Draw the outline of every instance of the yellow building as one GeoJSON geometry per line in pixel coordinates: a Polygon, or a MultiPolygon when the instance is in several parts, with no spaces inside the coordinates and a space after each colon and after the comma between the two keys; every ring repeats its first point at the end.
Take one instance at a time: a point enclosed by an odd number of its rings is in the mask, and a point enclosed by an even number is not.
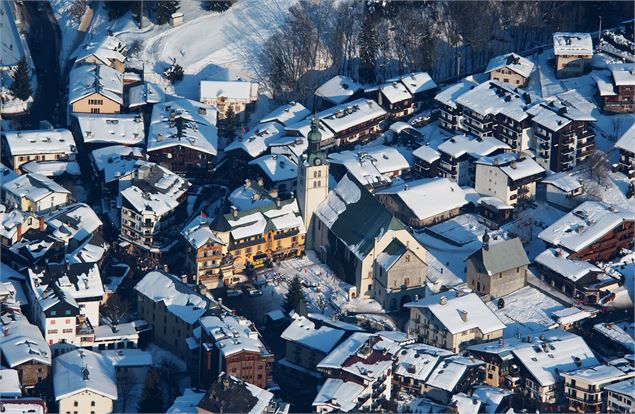
{"type": "Polygon", "coordinates": [[[115,69],[108,66],[88,64],[77,66],[70,72],[69,91],[69,98],[70,112],[75,113],[112,114],[120,113],[123,105],[123,74],[115,69]]]}
{"type": "Polygon", "coordinates": [[[215,234],[225,247],[223,253],[229,254],[232,258],[234,271],[239,272],[248,267],[258,268],[268,263],[302,255],[305,249],[305,228],[295,198],[283,201],[277,200],[275,204],[263,206],[248,210],[239,211],[234,208],[231,213],[217,216],[211,226],[215,234]]]}
{"type": "Polygon", "coordinates": [[[500,55],[495,57],[490,60],[485,73],[489,73],[490,80],[494,80],[507,83],[517,87],[525,87],[534,68],[534,63],[523,57],[514,53],[508,53],[510,54],[500,55]]]}
{"type": "Polygon", "coordinates": [[[409,332],[417,336],[423,343],[456,352],[460,352],[470,345],[495,340],[502,337],[505,326],[498,318],[475,293],[465,294],[461,291],[448,291],[406,304],[405,307],[410,308],[409,332]]]}

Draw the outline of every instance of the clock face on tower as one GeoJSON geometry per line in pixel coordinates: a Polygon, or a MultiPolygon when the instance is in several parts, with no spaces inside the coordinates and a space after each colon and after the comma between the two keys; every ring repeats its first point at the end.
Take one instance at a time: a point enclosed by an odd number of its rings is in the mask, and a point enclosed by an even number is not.
{"type": "Polygon", "coordinates": [[[317,165],[321,165],[322,162],[321,161],[319,158],[317,158],[314,160],[314,164],[317,165]]]}

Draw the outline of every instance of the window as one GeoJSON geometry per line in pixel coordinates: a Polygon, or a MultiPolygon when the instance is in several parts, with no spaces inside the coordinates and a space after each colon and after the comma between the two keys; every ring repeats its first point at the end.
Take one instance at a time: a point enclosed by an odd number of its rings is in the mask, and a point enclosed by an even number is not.
{"type": "MultiPolygon", "coordinates": [[[[66,316],[71,315],[71,311],[70,310],[66,310],[65,313],[66,316]]],[[[81,304],[80,307],[82,307],[81,304]]]]}
{"type": "Polygon", "coordinates": [[[77,407],[78,405],[78,401],[74,401],[73,405],[75,406],[73,407],[77,407]]]}
{"type": "Polygon", "coordinates": [[[56,316],[57,312],[54,310],[50,312],[51,317],[52,316],[56,316]]]}
{"type": "Polygon", "coordinates": [[[55,325],[56,324],[56,320],[51,320],[51,325],[55,325]]]}
{"type": "Polygon", "coordinates": [[[91,113],[94,114],[99,114],[100,112],[100,108],[91,108],[91,113]]]}
{"type": "Polygon", "coordinates": [[[405,261],[408,262],[410,262],[410,256],[408,253],[405,257],[405,261]]]}
{"type": "Polygon", "coordinates": [[[94,407],[95,405],[95,401],[91,401],[91,407],[94,407]]]}

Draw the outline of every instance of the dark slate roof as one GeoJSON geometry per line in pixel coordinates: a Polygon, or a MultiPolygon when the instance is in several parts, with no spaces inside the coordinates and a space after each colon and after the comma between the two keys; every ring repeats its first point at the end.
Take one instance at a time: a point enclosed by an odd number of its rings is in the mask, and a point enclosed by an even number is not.
{"type": "Polygon", "coordinates": [[[467,260],[472,261],[477,271],[491,275],[518,267],[527,265],[530,263],[523,246],[519,238],[513,238],[515,239],[499,241],[492,244],[490,241],[488,249],[481,248],[468,257],[467,260]]]}
{"type": "Polygon", "coordinates": [[[399,230],[404,229],[403,224],[397,219],[381,204],[375,198],[369,191],[356,181],[345,175],[328,197],[320,206],[317,213],[332,231],[335,236],[348,246],[350,250],[360,258],[364,257],[373,249],[374,239],[382,236],[389,230],[399,230]],[[329,226],[325,217],[330,214],[325,211],[333,201],[340,204],[344,203],[347,207],[340,212],[334,222],[329,226]],[[355,186],[359,192],[359,198],[355,197],[346,199],[348,194],[355,191],[355,186]]]}

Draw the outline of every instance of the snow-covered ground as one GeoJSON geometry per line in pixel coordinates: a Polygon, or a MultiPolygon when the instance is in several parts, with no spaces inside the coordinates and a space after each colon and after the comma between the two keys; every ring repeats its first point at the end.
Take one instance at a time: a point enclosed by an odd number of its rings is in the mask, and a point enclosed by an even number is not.
{"type": "Polygon", "coordinates": [[[60,65],[63,66],[64,62],[71,54],[73,50],[71,50],[76,41],[77,33],[80,23],[80,19],[76,18],[71,15],[70,11],[74,5],[74,0],[49,0],[51,6],[55,17],[58,23],[60,30],[62,44],[59,59],[60,59],[60,65]]]}

